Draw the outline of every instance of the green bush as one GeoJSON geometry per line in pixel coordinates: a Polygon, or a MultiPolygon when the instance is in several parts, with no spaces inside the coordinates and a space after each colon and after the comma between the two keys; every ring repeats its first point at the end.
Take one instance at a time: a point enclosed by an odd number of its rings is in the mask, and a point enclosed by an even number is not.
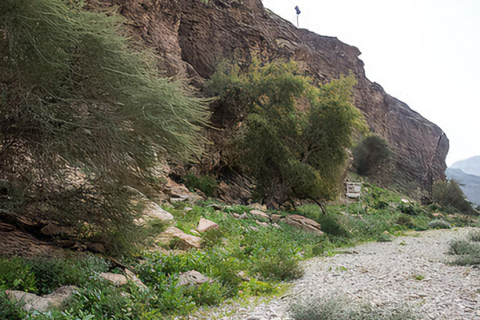
{"type": "Polygon", "coordinates": [[[314,86],[295,63],[281,61],[266,63],[254,59],[248,63],[241,65],[221,64],[208,83],[208,90],[214,95],[218,96],[221,109],[229,120],[228,128],[234,140],[229,149],[225,151],[236,165],[243,169],[245,173],[254,179],[256,187],[256,195],[261,198],[270,206],[279,206],[290,198],[309,199],[332,199],[337,195],[340,178],[346,159],[346,149],[353,144],[352,135],[355,130],[365,131],[366,127],[361,114],[353,105],[352,90],[355,80],[353,75],[343,76],[319,87],[314,86]]]}
{"type": "Polygon", "coordinates": [[[354,158],[353,165],[354,168],[359,175],[366,176],[375,176],[385,169],[392,157],[392,153],[388,146],[387,141],[380,137],[375,135],[372,135],[365,138],[356,145],[352,150],[353,158],[354,158]]]}
{"type": "Polygon", "coordinates": [[[471,231],[473,232],[469,232],[468,237],[469,240],[475,242],[480,242],[480,231],[471,231]]]}
{"type": "Polygon", "coordinates": [[[299,262],[297,257],[288,254],[287,250],[282,248],[278,249],[273,249],[275,252],[268,252],[268,254],[260,254],[253,267],[253,271],[261,276],[261,278],[269,280],[291,280],[301,278],[304,274],[304,270],[300,267],[299,262]]]}
{"type": "Polygon", "coordinates": [[[478,240],[478,232],[471,232],[466,240],[454,240],[450,242],[450,246],[449,253],[455,256],[454,260],[450,263],[457,265],[480,265],[480,243],[476,240],[478,240]]]}
{"type": "Polygon", "coordinates": [[[445,207],[451,207],[461,211],[466,214],[478,214],[473,208],[471,203],[467,201],[465,196],[458,183],[454,180],[449,180],[445,182],[441,181],[436,182],[433,186],[433,201],[438,204],[445,207]]]}
{"type": "Polygon", "coordinates": [[[43,293],[49,293],[59,287],[69,285],[74,285],[81,286],[87,284],[94,275],[108,270],[108,264],[101,258],[91,256],[84,258],[58,258],[54,259],[50,258],[41,258],[29,261],[32,271],[35,276],[36,282],[40,292],[43,293]]]}
{"type": "Polygon", "coordinates": [[[135,210],[128,200],[123,186],[134,179],[142,179],[138,174],[140,168],[143,176],[148,176],[159,156],[186,159],[201,153],[205,140],[199,132],[208,120],[209,114],[206,100],[195,98],[194,92],[182,82],[159,77],[156,66],[157,58],[152,51],[138,51],[139,46],[132,42],[123,20],[118,14],[83,9],[84,1],[44,0],[1,0],[0,5],[0,140],[0,179],[11,183],[11,196],[1,198],[0,206],[16,212],[34,212],[39,219],[46,218],[76,227],[88,226],[97,237],[114,246],[111,251],[126,250],[138,241],[134,222],[135,210]]]}
{"type": "Polygon", "coordinates": [[[24,320],[27,313],[21,309],[21,307],[17,305],[17,303],[10,301],[5,292],[0,291],[0,319],[17,320],[24,320]]]}
{"type": "Polygon", "coordinates": [[[183,290],[183,294],[186,296],[191,297],[197,306],[206,305],[217,305],[225,299],[226,293],[226,288],[221,285],[221,284],[216,282],[212,283],[205,282],[198,286],[186,286],[183,290]]]}
{"type": "Polygon", "coordinates": [[[451,227],[450,223],[444,220],[438,219],[434,219],[436,220],[433,220],[428,223],[428,227],[434,229],[447,229],[451,228],[451,227]]]}
{"type": "Polygon", "coordinates": [[[480,245],[479,243],[466,240],[453,240],[450,244],[450,252],[451,254],[462,255],[479,255],[480,257],[480,245]]]}
{"type": "Polygon", "coordinates": [[[333,236],[344,237],[348,237],[350,236],[346,229],[342,226],[340,221],[339,220],[337,215],[330,213],[326,213],[328,214],[322,215],[318,218],[316,220],[321,226],[321,230],[326,233],[333,236]]]}
{"type": "Polygon", "coordinates": [[[32,270],[31,265],[26,262],[23,258],[19,257],[5,258],[7,257],[0,257],[0,290],[4,290],[8,289],[13,290],[18,290],[30,292],[37,292],[37,285],[35,276],[32,270]]]}
{"type": "Polygon", "coordinates": [[[400,215],[396,221],[396,224],[408,227],[413,227],[414,225],[411,217],[407,215],[400,215]]]}
{"type": "Polygon", "coordinates": [[[198,176],[191,172],[186,175],[184,180],[185,186],[192,190],[198,189],[203,192],[206,196],[211,197],[215,196],[215,192],[218,188],[218,181],[212,176],[198,176]]]}
{"type": "Polygon", "coordinates": [[[421,213],[422,211],[421,207],[418,204],[409,202],[410,203],[403,203],[403,202],[398,206],[398,210],[403,213],[409,215],[417,215],[421,213]]]}

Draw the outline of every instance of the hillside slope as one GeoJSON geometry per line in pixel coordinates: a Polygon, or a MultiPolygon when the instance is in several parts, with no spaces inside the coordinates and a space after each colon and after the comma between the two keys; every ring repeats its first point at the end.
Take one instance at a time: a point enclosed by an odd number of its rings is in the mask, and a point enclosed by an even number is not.
{"type": "Polygon", "coordinates": [[[191,83],[201,89],[205,80],[214,72],[216,63],[224,59],[235,59],[244,60],[256,56],[266,60],[281,58],[297,60],[315,81],[324,82],[352,71],[358,80],[355,90],[356,106],[363,112],[372,131],[388,140],[392,149],[397,154],[396,165],[397,181],[416,185],[427,191],[431,190],[433,181],[445,178],[445,159],[450,144],[445,134],[440,128],[409,108],[406,104],[387,94],[379,84],[372,82],[365,77],[364,63],[358,58],[361,53],[356,47],[346,44],[333,37],[321,36],[304,29],[299,29],[290,23],[264,8],[260,0],[139,0],[88,0],[89,4],[97,9],[109,10],[118,5],[118,11],[127,18],[127,23],[135,34],[143,43],[157,52],[160,58],[158,64],[160,70],[164,75],[172,77],[187,77],[191,83]]]}
{"type": "Polygon", "coordinates": [[[475,156],[470,158],[458,161],[451,165],[449,168],[458,169],[462,170],[464,173],[477,176],[480,176],[480,156],[475,156]]]}
{"type": "Polygon", "coordinates": [[[446,171],[447,178],[452,179],[458,182],[462,190],[469,201],[478,205],[480,205],[480,176],[475,175],[466,173],[462,170],[454,167],[449,167],[446,171]]]}

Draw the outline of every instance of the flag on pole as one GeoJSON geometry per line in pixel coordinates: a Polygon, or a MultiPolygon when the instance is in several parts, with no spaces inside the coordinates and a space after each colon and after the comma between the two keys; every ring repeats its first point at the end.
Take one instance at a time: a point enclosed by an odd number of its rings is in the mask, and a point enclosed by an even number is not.
{"type": "Polygon", "coordinates": [[[296,13],[298,16],[301,12],[298,6],[295,7],[296,13]]]}

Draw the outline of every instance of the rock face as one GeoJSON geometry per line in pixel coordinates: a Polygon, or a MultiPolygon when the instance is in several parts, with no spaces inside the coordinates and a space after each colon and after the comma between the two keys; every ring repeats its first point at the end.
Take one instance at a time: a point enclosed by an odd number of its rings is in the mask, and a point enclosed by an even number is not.
{"type": "Polygon", "coordinates": [[[404,103],[387,94],[379,84],[370,82],[365,76],[364,63],[358,58],[361,53],[356,47],[346,44],[333,37],[321,36],[307,30],[298,28],[264,8],[260,0],[211,0],[207,1],[193,0],[147,0],[139,2],[135,0],[90,0],[97,7],[119,6],[119,12],[125,16],[132,31],[145,46],[154,49],[159,56],[158,65],[163,75],[180,78],[187,77],[192,85],[202,88],[205,79],[212,75],[218,62],[224,59],[248,59],[254,56],[267,60],[280,58],[297,60],[315,81],[324,82],[350,72],[354,73],[358,82],[354,91],[356,105],[363,113],[372,131],[389,141],[390,146],[397,156],[396,169],[399,178],[429,191],[433,181],[445,178],[444,172],[446,168],[445,159],[449,146],[448,139],[441,129],[411,109],[404,103]]]}

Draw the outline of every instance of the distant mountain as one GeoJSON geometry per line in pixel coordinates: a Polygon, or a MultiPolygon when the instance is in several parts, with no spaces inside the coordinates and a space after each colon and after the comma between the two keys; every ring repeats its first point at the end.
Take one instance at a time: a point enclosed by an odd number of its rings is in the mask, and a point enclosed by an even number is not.
{"type": "MultiPolygon", "coordinates": [[[[462,170],[457,168],[449,167],[445,172],[448,179],[454,179],[459,183],[462,190],[469,201],[478,205],[480,205],[480,176],[466,173],[462,170]]],[[[480,157],[475,157],[478,158],[480,161],[480,157]]],[[[480,170],[480,166],[479,168],[476,170],[480,170]]]]}
{"type": "Polygon", "coordinates": [[[456,162],[448,168],[453,168],[462,170],[464,173],[473,175],[480,176],[480,156],[476,156],[463,160],[461,160],[456,162]]]}

